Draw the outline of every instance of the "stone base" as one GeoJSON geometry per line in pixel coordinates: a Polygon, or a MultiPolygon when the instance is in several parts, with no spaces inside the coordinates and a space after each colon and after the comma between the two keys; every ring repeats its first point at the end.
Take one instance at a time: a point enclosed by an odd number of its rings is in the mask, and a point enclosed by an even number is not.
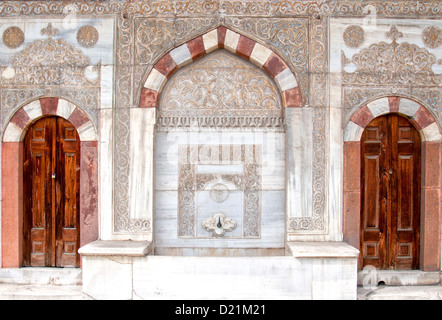
{"type": "Polygon", "coordinates": [[[441,274],[439,271],[429,272],[418,270],[405,270],[401,271],[391,270],[376,270],[373,268],[368,268],[366,267],[358,273],[358,285],[364,287],[377,287],[378,285],[397,286],[420,286],[437,285],[441,283],[441,274]]]}
{"type": "Polygon", "coordinates": [[[241,256],[237,257],[183,256],[167,256],[147,255],[151,250],[151,244],[147,242],[123,241],[113,241],[107,245],[105,241],[98,241],[81,248],[83,272],[83,292],[94,299],[255,299],[357,299],[357,261],[358,251],[345,243],[330,243],[292,242],[287,244],[286,255],[278,256],[241,256]]]}

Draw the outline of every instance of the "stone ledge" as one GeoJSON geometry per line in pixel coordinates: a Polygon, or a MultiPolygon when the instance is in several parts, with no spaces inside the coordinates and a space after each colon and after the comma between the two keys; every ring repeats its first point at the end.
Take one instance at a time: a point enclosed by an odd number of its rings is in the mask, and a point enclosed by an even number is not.
{"type": "Polygon", "coordinates": [[[97,240],[80,248],[79,253],[83,256],[125,256],[140,257],[145,256],[152,251],[152,242],[148,241],[115,240],[97,240]]]}
{"type": "Polygon", "coordinates": [[[344,242],[287,242],[286,246],[287,252],[291,255],[296,258],[357,258],[360,252],[355,248],[344,242]]]}

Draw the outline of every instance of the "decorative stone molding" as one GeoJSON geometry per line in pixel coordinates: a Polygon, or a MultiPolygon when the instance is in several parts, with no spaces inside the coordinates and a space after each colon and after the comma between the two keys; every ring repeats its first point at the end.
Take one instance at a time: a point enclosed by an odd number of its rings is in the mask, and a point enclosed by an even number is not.
{"type": "Polygon", "coordinates": [[[88,2],[80,1],[76,2],[52,1],[2,1],[0,8],[0,16],[12,16],[23,15],[27,16],[54,15],[64,15],[70,11],[80,15],[100,16],[107,15],[120,15],[126,18],[131,15],[149,15],[174,17],[178,16],[217,15],[221,14],[230,15],[239,15],[264,16],[275,15],[282,16],[305,15],[314,15],[318,18],[322,15],[365,17],[369,10],[386,17],[442,17],[442,4],[438,1],[415,1],[409,0],[397,1],[393,0],[385,1],[373,1],[369,3],[351,0],[342,0],[337,2],[333,0],[295,0],[279,2],[271,1],[228,0],[220,1],[202,1],[190,0],[178,2],[172,2],[163,0],[151,1],[124,2],[116,0],[102,2],[88,2]]]}

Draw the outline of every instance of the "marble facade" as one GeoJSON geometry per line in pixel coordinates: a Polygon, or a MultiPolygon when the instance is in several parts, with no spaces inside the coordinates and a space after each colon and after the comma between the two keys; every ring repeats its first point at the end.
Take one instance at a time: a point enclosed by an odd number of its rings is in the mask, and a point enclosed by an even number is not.
{"type": "Polygon", "coordinates": [[[0,1],[0,130],[2,137],[1,267],[20,267],[22,203],[22,141],[32,122],[46,115],[56,115],[72,121],[82,140],[81,196],[83,275],[85,292],[96,298],[110,298],[119,291],[108,283],[101,288],[99,283],[120,270],[124,275],[119,298],[134,298],[133,280],[141,298],[172,298],[174,285],[158,279],[167,279],[167,270],[177,279],[183,270],[195,270],[188,280],[197,281],[196,259],[209,269],[216,265],[222,275],[240,271],[241,264],[260,265],[242,280],[247,289],[237,295],[253,293],[250,283],[253,276],[263,279],[277,263],[282,270],[269,286],[275,297],[321,298],[356,298],[357,260],[360,226],[360,136],[371,118],[396,112],[408,118],[420,132],[423,141],[421,270],[441,271],[441,166],[442,4],[438,1],[369,1],[343,0],[273,1],[188,0],[182,1],[0,1]],[[327,295],[333,276],[339,284],[337,295],[327,295]],[[297,281],[282,287],[284,274],[297,281]],[[181,271],[169,270],[171,263],[183,267],[181,271]],[[158,296],[151,287],[161,288],[165,294],[158,296]],[[100,278],[100,269],[110,272],[100,278]],[[115,264],[116,260],[124,261],[124,266],[115,264]],[[301,273],[312,275],[302,280],[301,273]]]}

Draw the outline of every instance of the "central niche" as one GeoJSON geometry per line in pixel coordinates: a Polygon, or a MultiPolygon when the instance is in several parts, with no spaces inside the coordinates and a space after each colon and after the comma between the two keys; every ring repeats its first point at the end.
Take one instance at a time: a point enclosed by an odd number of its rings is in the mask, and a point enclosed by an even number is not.
{"type": "Polygon", "coordinates": [[[223,236],[227,238],[260,238],[261,204],[261,153],[261,145],[236,145],[179,145],[179,152],[178,218],[178,236],[184,238],[202,238],[223,236]]]}
{"type": "Polygon", "coordinates": [[[169,252],[182,253],[203,248],[229,249],[252,248],[284,248],[284,194],[285,146],[281,100],[274,83],[262,70],[225,50],[218,50],[177,71],[167,83],[161,95],[156,126],[155,165],[155,210],[154,235],[157,254],[169,252]]]}

